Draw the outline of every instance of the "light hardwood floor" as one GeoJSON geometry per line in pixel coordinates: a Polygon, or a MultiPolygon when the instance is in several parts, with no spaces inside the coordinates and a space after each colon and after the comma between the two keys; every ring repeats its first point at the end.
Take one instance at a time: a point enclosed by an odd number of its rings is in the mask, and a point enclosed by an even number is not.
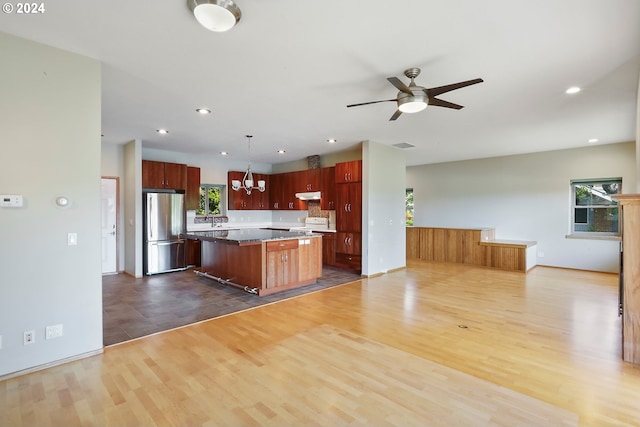
{"type": "Polygon", "coordinates": [[[453,264],[410,262],[407,269],[363,280],[106,348],[104,354],[0,382],[0,426],[139,426],[260,425],[523,426],[578,426],[640,425],[640,366],[621,361],[621,322],[617,314],[617,275],[540,267],[526,274],[453,264]]]}

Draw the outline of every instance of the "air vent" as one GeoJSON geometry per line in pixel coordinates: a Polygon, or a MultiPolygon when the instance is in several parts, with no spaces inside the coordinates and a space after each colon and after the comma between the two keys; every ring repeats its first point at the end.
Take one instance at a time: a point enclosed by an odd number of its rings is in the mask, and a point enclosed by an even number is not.
{"type": "Polygon", "coordinates": [[[414,148],[415,146],[411,144],[407,143],[399,143],[397,144],[393,144],[393,146],[398,148],[403,149],[414,148]]]}

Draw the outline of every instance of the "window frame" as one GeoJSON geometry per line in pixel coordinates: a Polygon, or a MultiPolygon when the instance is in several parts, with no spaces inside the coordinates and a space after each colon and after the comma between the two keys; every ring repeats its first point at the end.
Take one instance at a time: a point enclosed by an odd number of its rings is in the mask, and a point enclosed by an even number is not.
{"type": "MultiPolygon", "coordinates": [[[[218,184],[201,184],[199,188],[199,194],[204,188],[205,190],[204,213],[198,213],[202,209],[198,208],[196,211],[196,217],[206,217],[220,215],[226,215],[226,185],[218,184]],[[219,207],[220,213],[212,213],[209,211],[208,194],[208,188],[218,188],[220,195],[220,200],[219,207]]],[[[200,199],[200,193],[199,196],[200,199]]]]}
{"type": "Polygon", "coordinates": [[[617,201],[612,200],[612,204],[608,205],[595,204],[587,205],[581,205],[576,203],[576,192],[580,185],[586,185],[601,186],[604,184],[617,184],[618,188],[616,193],[609,193],[605,191],[606,194],[622,194],[622,177],[614,178],[582,179],[575,179],[570,181],[570,202],[569,235],[566,237],[581,238],[616,238],[620,236],[621,224],[620,207],[617,201]],[[576,222],[576,209],[586,209],[588,218],[591,209],[605,209],[609,210],[613,209],[617,209],[617,231],[590,231],[580,230],[576,231],[576,225],[583,224],[589,224],[589,220],[580,223],[576,222]]]}
{"type": "Polygon", "coordinates": [[[414,198],[415,196],[413,188],[406,188],[405,195],[405,226],[414,226],[415,216],[414,205],[415,207],[414,198]],[[410,193],[412,197],[412,201],[410,205],[408,199],[410,193]]]}

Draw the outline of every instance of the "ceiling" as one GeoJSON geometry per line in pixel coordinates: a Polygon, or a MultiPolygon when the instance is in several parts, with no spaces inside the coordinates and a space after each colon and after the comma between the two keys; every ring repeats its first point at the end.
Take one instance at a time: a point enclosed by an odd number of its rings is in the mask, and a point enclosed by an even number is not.
{"type": "Polygon", "coordinates": [[[44,0],[45,12],[37,15],[0,14],[1,31],[98,59],[103,63],[102,142],[123,143],[139,137],[145,147],[216,157],[224,150],[234,159],[248,159],[245,134],[252,134],[251,156],[255,162],[280,163],[352,148],[361,141],[369,140],[388,145],[407,143],[416,147],[406,149],[407,166],[586,146],[592,137],[602,144],[635,141],[638,82],[640,71],[640,2],[635,0],[447,0],[369,0],[365,1],[235,0],[244,15],[238,25],[227,33],[208,32],[196,22],[184,0],[44,0]],[[395,76],[408,83],[402,72],[411,66],[423,69],[415,83],[428,88],[480,77],[485,82],[447,93],[440,98],[466,106],[460,110],[431,106],[417,114],[403,114],[397,121],[389,121],[397,106],[392,101],[346,109],[347,104],[396,98],[397,90],[386,79],[395,76]],[[575,84],[584,90],[569,96],[563,92],[575,84]],[[201,106],[213,111],[205,117],[194,111],[201,106]],[[156,133],[159,127],[169,129],[167,136],[156,133]]]}

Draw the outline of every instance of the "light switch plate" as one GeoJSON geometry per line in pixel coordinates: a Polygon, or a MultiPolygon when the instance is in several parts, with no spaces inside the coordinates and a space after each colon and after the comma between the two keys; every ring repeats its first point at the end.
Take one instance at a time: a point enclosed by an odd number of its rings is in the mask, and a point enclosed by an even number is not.
{"type": "Polygon", "coordinates": [[[77,245],[77,233],[68,233],[68,238],[67,243],[69,246],[73,245],[77,245]]]}

